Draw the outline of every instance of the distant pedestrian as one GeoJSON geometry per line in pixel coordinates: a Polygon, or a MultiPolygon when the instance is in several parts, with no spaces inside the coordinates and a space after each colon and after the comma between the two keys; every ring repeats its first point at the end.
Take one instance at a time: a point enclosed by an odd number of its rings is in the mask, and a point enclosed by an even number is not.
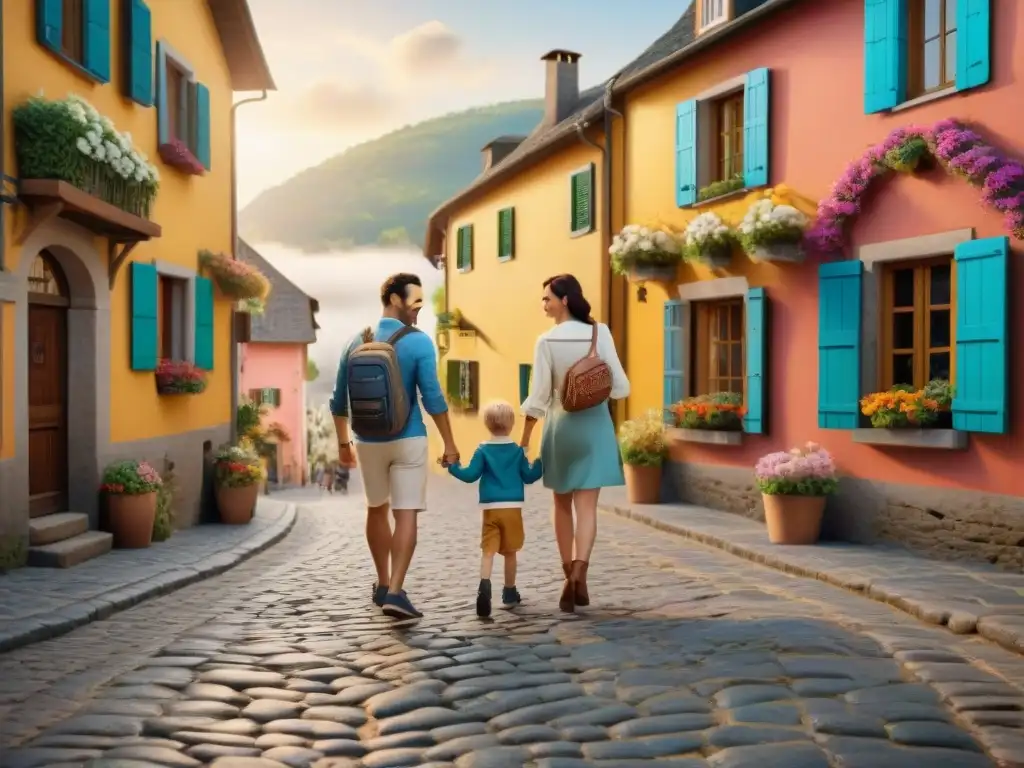
{"type": "Polygon", "coordinates": [[[324,474],[325,474],[323,465],[318,464],[315,469],[314,474],[315,478],[315,482],[321,492],[324,490],[324,474]]]}
{"type": "Polygon", "coordinates": [[[350,469],[344,466],[339,462],[334,469],[334,488],[347,495],[348,491],[348,486],[350,478],[350,469]]]}
{"type": "Polygon", "coordinates": [[[542,465],[539,459],[531,463],[523,450],[510,436],[515,423],[515,411],[509,403],[495,401],[483,407],[482,418],[492,438],[480,444],[466,467],[456,463],[448,466],[449,474],[466,483],[479,482],[479,502],[483,511],[480,576],[476,605],[477,616],[491,616],[491,576],[495,554],[502,554],[504,562],[504,580],[501,600],[504,607],[513,608],[522,601],[516,586],[517,554],[523,547],[525,536],[522,515],[526,484],[534,483],[542,477],[542,465]]]}

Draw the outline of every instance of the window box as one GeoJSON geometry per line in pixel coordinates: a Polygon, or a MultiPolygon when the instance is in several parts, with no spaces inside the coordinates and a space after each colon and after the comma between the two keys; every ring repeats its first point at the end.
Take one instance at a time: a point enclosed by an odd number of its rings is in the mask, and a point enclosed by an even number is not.
{"type": "Polygon", "coordinates": [[[898,429],[858,428],[853,431],[853,439],[855,443],[885,447],[908,447],[945,450],[966,450],[968,442],[968,433],[951,429],[898,429]]]}
{"type": "Polygon", "coordinates": [[[715,445],[739,445],[743,444],[744,432],[735,430],[690,429],[682,428],[669,428],[668,433],[670,440],[678,442],[685,442],[715,445]]]}
{"type": "Polygon", "coordinates": [[[729,266],[732,260],[733,250],[731,243],[726,245],[710,247],[700,251],[697,258],[698,262],[712,268],[723,268],[729,266]]]}
{"type": "Polygon", "coordinates": [[[750,255],[755,261],[777,263],[803,263],[805,254],[800,242],[780,242],[769,245],[755,247],[750,255]]]}
{"type": "Polygon", "coordinates": [[[158,148],[161,159],[168,165],[190,175],[202,176],[206,172],[202,164],[191,151],[185,143],[175,138],[167,142],[160,144],[158,148]]]}
{"type": "Polygon", "coordinates": [[[159,363],[155,374],[157,391],[159,395],[191,395],[200,394],[205,391],[207,384],[206,374],[188,361],[180,360],[162,359],[159,363]]]}
{"type": "Polygon", "coordinates": [[[675,264],[660,264],[650,263],[646,264],[636,263],[631,266],[629,274],[631,281],[636,282],[652,281],[665,282],[671,282],[676,276],[677,269],[675,264]]]}

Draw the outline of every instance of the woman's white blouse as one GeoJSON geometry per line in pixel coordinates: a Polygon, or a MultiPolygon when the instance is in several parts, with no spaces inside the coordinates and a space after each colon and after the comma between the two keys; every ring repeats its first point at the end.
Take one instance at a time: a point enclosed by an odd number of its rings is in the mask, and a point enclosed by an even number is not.
{"type": "MultiPolygon", "coordinates": [[[[522,405],[522,414],[538,419],[543,418],[560,393],[567,371],[588,353],[592,335],[592,326],[573,320],[556,325],[538,338],[535,348],[530,393],[522,405]]],[[[597,354],[610,368],[612,375],[611,399],[622,399],[630,394],[630,385],[617,354],[613,338],[606,324],[598,324],[597,354]]]]}

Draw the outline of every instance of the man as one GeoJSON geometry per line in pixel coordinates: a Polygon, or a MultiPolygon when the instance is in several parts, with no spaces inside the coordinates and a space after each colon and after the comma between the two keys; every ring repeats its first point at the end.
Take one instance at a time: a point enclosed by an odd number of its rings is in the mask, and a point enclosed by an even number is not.
{"type": "MultiPolygon", "coordinates": [[[[408,418],[403,429],[391,438],[361,438],[354,446],[349,428],[348,358],[362,340],[361,333],[346,346],[340,362],[331,407],[339,443],[339,461],[343,466],[360,468],[367,503],[366,536],[377,574],[373,589],[373,602],[392,618],[418,618],[422,616],[406,595],[403,585],[417,542],[417,513],[426,508],[428,446],[426,429],[416,392],[422,397],[424,407],[433,419],[444,442],[443,464],[455,463],[460,459],[452,435],[447,406],[438,378],[434,345],[426,333],[412,332],[398,338],[394,346],[409,407],[408,418]],[[389,507],[395,520],[393,532],[388,516],[389,507]]],[[[382,316],[374,331],[374,341],[387,341],[405,326],[414,326],[423,305],[423,291],[420,279],[414,274],[400,273],[388,278],[381,287],[382,316]]]]}

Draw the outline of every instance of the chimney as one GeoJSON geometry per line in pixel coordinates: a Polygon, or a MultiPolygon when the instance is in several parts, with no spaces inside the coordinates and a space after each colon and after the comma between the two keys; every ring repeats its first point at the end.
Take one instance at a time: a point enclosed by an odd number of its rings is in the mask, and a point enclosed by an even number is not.
{"type": "Polygon", "coordinates": [[[573,111],[579,100],[579,85],[578,62],[582,55],[570,51],[555,49],[543,56],[541,60],[546,63],[545,86],[545,109],[542,126],[550,127],[566,119],[573,111]]]}
{"type": "Polygon", "coordinates": [[[485,172],[499,163],[510,154],[525,140],[526,136],[512,136],[508,135],[496,138],[482,148],[483,171],[485,172]]]}

